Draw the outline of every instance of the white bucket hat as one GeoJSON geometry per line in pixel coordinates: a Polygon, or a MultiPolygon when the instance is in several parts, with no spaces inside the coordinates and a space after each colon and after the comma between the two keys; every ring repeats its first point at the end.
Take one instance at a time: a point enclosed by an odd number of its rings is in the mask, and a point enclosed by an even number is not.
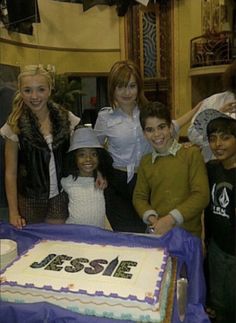
{"type": "Polygon", "coordinates": [[[103,147],[99,142],[95,133],[93,129],[91,128],[82,127],[75,130],[71,138],[70,143],[70,147],[68,151],[69,152],[81,148],[103,148],[103,147]]]}
{"type": "Polygon", "coordinates": [[[194,127],[199,134],[203,136],[203,139],[207,141],[207,126],[209,123],[211,121],[215,119],[220,118],[235,119],[234,117],[228,114],[226,114],[215,109],[206,109],[199,113],[196,117],[193,124],[194,126],[194,127]]]}

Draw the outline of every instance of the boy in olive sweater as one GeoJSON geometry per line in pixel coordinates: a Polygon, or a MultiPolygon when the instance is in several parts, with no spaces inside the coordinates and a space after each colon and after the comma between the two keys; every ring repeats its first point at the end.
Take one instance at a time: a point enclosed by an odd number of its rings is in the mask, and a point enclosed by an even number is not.
{"type": "Polygon", "coordinates": [[[199,148],[193,146],[188,148],[183,147],[174,137],[172,128],[170,112],[168,108],[162,104],[157,102],[149,102],[140,113],[140,121],[145,137],[149,141],[153,148],[153,152],[143,157],[138,170],[137,181],[133,197],[133,202],[136,209],[143,221],[152,229],[154,233],[160,235],[164,234],[177,225],[182,227],[196,236],[200,237],[202,232],[201,217],[202,212],[209,202],[209,191],[207,174],[205,165],[201,154],[199,148]]]}

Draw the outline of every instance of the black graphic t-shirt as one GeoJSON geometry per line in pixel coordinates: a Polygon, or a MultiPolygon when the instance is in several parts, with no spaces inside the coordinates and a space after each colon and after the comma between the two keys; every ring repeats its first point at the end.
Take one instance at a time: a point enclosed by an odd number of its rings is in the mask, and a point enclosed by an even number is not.
{"type": "Polygon", "coordinates": [[[209,181],[210,191],[210,202],[205,212],[205,233],[207,241],[212,237],[220,249],[229,254],[235,255],[235,224],[236,190],[235,188],[236,184],[236,168],[229,169],[224,169],[223,165],[217,160],[213,160],[207,163],[207,168],[209,181]]]}

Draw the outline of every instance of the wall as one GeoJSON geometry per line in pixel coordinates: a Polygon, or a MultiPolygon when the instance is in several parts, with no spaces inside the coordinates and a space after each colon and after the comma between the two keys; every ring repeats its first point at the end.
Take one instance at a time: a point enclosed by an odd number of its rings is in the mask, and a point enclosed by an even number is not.
{"type": "Polygon", "coordinates": [[[173,33],[172,37],[173,41],[172,45],[173,57],[173,77],[172,81],[173,95],[172,102],[175,109],[175,113],[174,117],[177,118],[192,108],[191,99],[191,81],[189,73],[190,69],[190,42],[191,38],[201,35],[201,0],[175,0],[172,10],[173,33]]]}
{"type": "Polygon", "coordinates": [[[41,23],[34,25],[34,32],[32,36],[18,33],[10,33],[4,28],[0,28],[0,63],[5,64],[21,66],[22,65],[39,63],[55,65],[58,73],[68,72],[91,73],[96,74],[108,72],[113,62],[124,57],[124,25],[123,18],[118,18],[115,6],[111,6],[98,5],[83,13],[82,4],[59,2],[51,0],[38,0],[41,23]]]}
{"type": "MultiPolygon", "coordinates": [[[[172,19],[173,29],[172,40],[173,64],[172,83],[173,95],[172,100],[174,109],[174,113],[173,117],[177,118],[190,110],[193,106],[204,98],[212,94],[222,90],[221,79],[222,74],[228,65],[222,65],[206,67],[200,69],[196,68],[190,69],[190,42],[192,38],[202,35],[202,23],[201,0],[174,0],[172,8],[172,19]]],[[[236,3],[232,0],[223,0],[221,4],[225,4],[228,8],[229,22],[232,23],[232,13],[236,3]]],[[[182,135],[186,135],[187,131],[187,125],[181,132],[182,135]]]]}
{"type": "MultiPolygon", "coordinates": [[[[0,64],[21,65],[36,63],[52,64],[56,66],[57,72],[61,73],[66,72],[73,72],[85,75],[96,74],[106,74],[109,70],[114,61],[125,58],[124,19],[117,16],[116,10],[116,6],[111,6],[97,5],[85,12],[83,12],[81,4],[61,2],[50,0],[38,0],[41,20],[41,24],[35,24],[33,36],[15,33],[10,34],[4,29],[0,27],[0,64]],[[36,46],[41,46],[40,49],[36,46]]],[[[173,117],[177,118],[192,108],[192,94],[190,70],[190,40],[194,37],[201,35],[201,0],[171,0],[172,6],[172,44],[173,70],[172,87],[173,117]]]]}

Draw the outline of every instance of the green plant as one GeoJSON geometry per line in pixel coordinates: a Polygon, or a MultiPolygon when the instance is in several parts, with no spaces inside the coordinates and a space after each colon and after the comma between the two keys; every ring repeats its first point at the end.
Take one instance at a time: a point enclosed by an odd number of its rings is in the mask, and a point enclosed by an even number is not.
{"type": "Polygon", "coordinates": [[[79,109],[78,105],[81,100],[80,101],[81,96],[86,94],[81,90],[81,83],[80,79],[74,79],[70,80],[68,76],[63,74],[61,75],[56,75],[55,78],[55,82],[54,89],[52,95],[52,99],[57,103],[77,114],[79,109]]]}

